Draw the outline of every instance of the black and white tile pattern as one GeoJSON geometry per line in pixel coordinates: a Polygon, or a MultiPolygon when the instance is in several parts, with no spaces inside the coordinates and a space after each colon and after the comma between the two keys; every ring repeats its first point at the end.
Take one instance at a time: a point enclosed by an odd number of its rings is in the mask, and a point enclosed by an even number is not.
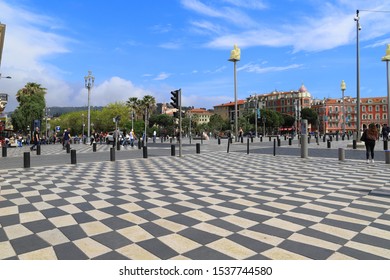
{"type": "Polygon", "coordinates": [[[362,161],[339,162],[335,159],[316,158],[304,159],[295,157],[237,153],[211,152],[181,157],[160,157],[89,163],[3,170],[0,176],[0,259],[141,259],[220,259],[390,259],[390,196],[373,195],[375,190],[389,190],[390,184],[386,175],[390,166],[379,163],[368,165],[362,161]]]}

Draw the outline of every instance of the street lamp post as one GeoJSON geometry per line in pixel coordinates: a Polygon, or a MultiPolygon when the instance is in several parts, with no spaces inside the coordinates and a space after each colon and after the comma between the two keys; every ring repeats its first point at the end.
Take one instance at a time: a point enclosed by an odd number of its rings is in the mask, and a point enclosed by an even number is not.
{"type": "Polygon", "coordinates": [[[359,32],[361,29],[361,27],[359,23],[359,10],[356,11],[356,16],[354,19],[356,22],[356,53],[357,69],[357,73],[356,71],[357,77],[357,120],[356,124],[357,136],[356,140],[360,142],[360,125],[361,127],[360,120],[360,71],[359,52],[359,32]]]}
{"type": "Polygon", "coordinates": [[[94,85],[94,81],[95,79],[93,75],[92,77],[92,71],[88,71],[88,76],[85,76],[85,86],[88,90],[88,107],[87,126],[87,143],[90,143],[90,125],[91,127],[90,120],[90,97],[91,89],[94,85]]]}
{"type": "Polygon", "coordinates": [[[258,110],[258,103],[257,94],[254,95],[256,96],[251,96],[251,101],[254,101],[254,105],[255,117],[255,139],[257,136],[257,126],[258,110]]]}
{"type": "Polygon", "coordinates": [[[44,112],[45,110],[45,140],[48,141],[48,116],[50,112],[50,109],[46,107],[45,106],[44,112]]]}
{"type": "Polygon", "coordinates": [[[231,54],[229,60],[230,61],[234,63],[234,90],[235,110],[234,120],[235,130],[235,142],[239,141],[238,140],[238,113],[237,94],[237,87],[236,62],[239,61],[240,61],[240,50],[237,45],[234,45],[234,49],[231,52],[231,54]]]}
{"type": "Polygon", "coordinates": [[[390,127],[390,72],[389,68],[390,54],[390,44],[387,44],[386,54],[383,58],[382,56],[382,61],[386,61],[387,77],[387,126],[390,127]]]}
{"type": "Polygon", "coordinates": [[[342,99],[342,113],[343,125],[342,129],[343,131],[343,135],[345,135],[345,106],[344,93],[346,89],[346,85],[343,79],[341,83],[342,99]]]}
{"type": "Polygon", "coordinates": [[[84,143],[84,134],[85,124],[84,119],[84,115],[82,112],[82,143],[84,143]]]}

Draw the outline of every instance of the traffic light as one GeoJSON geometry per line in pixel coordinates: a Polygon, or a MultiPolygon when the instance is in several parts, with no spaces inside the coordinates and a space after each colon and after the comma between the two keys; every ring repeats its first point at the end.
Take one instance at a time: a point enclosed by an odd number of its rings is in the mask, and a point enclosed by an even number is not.
{"type": "Polygon", "coordinates": [[[170,103],[174,108],[179,109],[181,105],[180,99],[181,91],[180,89],[178,90],[171,91],[172,98],[171,96],[171,98],[172,102],[170,103]]]}

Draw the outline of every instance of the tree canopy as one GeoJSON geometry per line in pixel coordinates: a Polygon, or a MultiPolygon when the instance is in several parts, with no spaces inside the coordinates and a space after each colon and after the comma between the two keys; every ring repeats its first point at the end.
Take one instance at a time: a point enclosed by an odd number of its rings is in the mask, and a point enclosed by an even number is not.
{"type": "Polygon", "coordinates": [[[34,121],[37,120],[42,120],[44,114],[45,106],[45,100],[46,88],[42,88],[40,84],[30,82],[25,85],[25,87],[19,90],[16,95],[16,98],[19,104],[15,110],[12,115],[12,124],[15,131],[20,131],[27,132],[28,128],[33,131],[34,121]]]}

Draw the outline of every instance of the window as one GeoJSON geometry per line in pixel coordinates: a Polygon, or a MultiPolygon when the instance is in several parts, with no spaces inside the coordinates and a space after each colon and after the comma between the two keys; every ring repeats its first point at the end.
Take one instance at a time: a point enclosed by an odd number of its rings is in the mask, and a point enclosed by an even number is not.
{"type": "Polygon", "coordinates": [[[376,105],[375,110],[377,112],[381,111],[380,110],[380,109],[379,105],[376,105]]]}
{"type": "Polygon", "coordinates": [[[368,112],[372,112],[372,106],[368,106],[368,112]]]}
{"type": "Polygon", "coordinates": [[[362,117],[363,120],[366,120],[366,114],[363,114],[362,117]]]}
{"type": "Polygon", "coordinates": [[[329,106],[329,113],[332,113],[332,106],[329,106]]]}
{"type": "Polygon", "coordinates": [[[362,112],[366,112],[366,106],[362,106],[362,112]]]}
{"type": "Polygon", "coordinates": [[[373,118],[372,114],[369,114],[368,117],[369,120],[372,120],[373,118]]]}

